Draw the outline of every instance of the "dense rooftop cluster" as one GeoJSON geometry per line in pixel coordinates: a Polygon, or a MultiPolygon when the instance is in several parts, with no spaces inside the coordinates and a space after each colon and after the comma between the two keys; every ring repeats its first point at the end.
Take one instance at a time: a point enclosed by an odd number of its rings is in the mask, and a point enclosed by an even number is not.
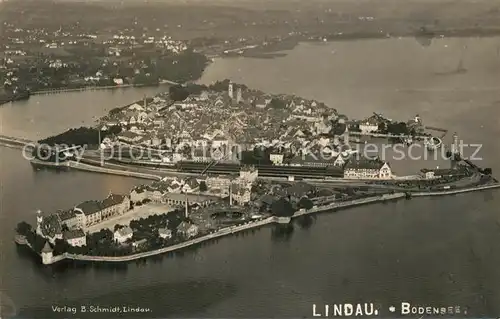
{"type": "MultiPolygon", "coordinates": [[[[228,90],[206,90],[196,95],[192,95],[183,101],[173,102],[163,95],[146,99],[128,106],[119,111],[114,110],[110,115],[103,119],[101,124],[105,128],[118,125],[122,127],[122,131],[117,137],[105,139],[104,143],[108,146],[122,144],[155,148],[181,153],[188,148],[192,157],[196,157],[197,151],[201,149],[222,148],[224,153],[232,152],[232,147],[238,147],[242,150],[251,150],[257,147],[270,148],[282,153],[288,150],[311,152],[329,151],[333,152],[331,144],[341,145],[340,137],[347,132],[346,117],[322,103],[289,95],[275,95],[249,89],[244,86],[227,82],[228,90]]],[[[182,153],[181,158],[194,159],[182,153]]],[[[174,160],[172,155],[168,160],[174,160]]]]}

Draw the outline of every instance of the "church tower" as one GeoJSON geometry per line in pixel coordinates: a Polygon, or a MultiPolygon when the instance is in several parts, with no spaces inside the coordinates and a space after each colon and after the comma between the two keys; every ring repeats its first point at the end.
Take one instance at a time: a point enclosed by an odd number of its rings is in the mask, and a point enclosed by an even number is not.
{"type": "Polygon", "coordinates": [[[230,82],[228,88],[228,95],[230,99],[233,99],[234,95],[234,86],[232,82],[230,82]]]}
{"type": "Polygon", "coordinates": [[[238,103],[242,102],[242,91],[241,87],[239,87],[237,88],[236,103],[240,104],[238,103]]]}
{"type": "Polygon", "coordinates": [[[349,130],[347,125],[346,128],[346,129],[343,135],[343,143],[344,145],[348,145],[349,143],[349,130]]]}

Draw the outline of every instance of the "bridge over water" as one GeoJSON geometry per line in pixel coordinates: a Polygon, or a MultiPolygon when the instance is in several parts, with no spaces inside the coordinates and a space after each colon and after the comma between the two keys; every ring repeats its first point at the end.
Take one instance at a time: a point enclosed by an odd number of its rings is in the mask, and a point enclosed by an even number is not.
{"type": "Polygon", "coordinates": [[[11,146],[11,147],[22,148],[29,145],[36,146],[38,143],[35,141],[18,137],[14,137],[2,135],[0,135],[0,145],[11,146]]]}
{"type": "MultiPolygon", "coordinates": [[[[0,135],[0,146],[4,146],[16,148],[21,149],[25,148],[30,149],[37,149],[35,148],[41,145],[38,142],[23,138],[0,135]]],[[[81,148],[81,146],[65,146],[61,147],[56,145],[47,149],[54,153],[62,153],[71,152],[81,148]]]]}

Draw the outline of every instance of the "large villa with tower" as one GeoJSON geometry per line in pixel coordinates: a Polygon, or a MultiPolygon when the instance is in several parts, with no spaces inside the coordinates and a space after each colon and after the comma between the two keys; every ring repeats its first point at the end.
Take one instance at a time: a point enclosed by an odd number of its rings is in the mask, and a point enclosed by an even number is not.
{"type": "Polygon", "coordinates": [[[379,180],[388,180],[393,178],[392,171],[389,164],[385,162],[378,160],[359,160],[353,159],[348,162],[344,168],[344,179],[379,180]]]}
{"type": "Polygon", "coordinates": [[[85,231],[88,227],[92,226],[118,215],[124,215],[130,208],[130,197],[124,195],[110,194],[108,197],[102,200],[87,201],[77,205],[69,210],[61,211],[51,214],[45,216],[41,211],[37,211],[37,223],[36,230],[37,234],[47,239],[50,243],[54,244],[57,239],[63,239],[73,246],[80,246],[84,243],[85,231]]]}

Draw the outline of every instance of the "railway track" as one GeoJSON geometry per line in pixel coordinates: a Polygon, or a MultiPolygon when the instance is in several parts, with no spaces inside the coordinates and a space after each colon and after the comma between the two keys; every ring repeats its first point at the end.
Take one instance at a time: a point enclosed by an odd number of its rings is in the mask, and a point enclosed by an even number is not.
{"type": "MultiPolygon", "coordinates": [[[[244,165],[237,163],[218,163],[212,166],[207,169],[208,163],[186,162],[179,162],[175,164],[149,162],[147,161],[135,161],[123,158],[119,159],[114,158],[105,160],[110,166],[119,165],[133,166],[149,170],[174,172],[196,174],[201,174],[204,172],[210,175],[216,174],[219,175],[225,175],[238,174],[241,169],[244,165]]],[[[266,165],[255,165],[259,172],[259,176],[268,177],[284,177],[293,176],[296,178],[306,178],[343,177],[343,171],[337,168],[315,167],[282,166],[266,165]]],[[[91,156],[88,156],[87,159],[97,160],[91,156]]]]}
{"type": "MultiPolygon", "coordinates": [[[[280,177],[292,175],[296,177],[342,177],[343,175],[342,170],[330,170],[326,168],[310,167],[277,166],[267,165],[256,165],[260,176],[273,176],[280,177]]],[[[209,168],[205,173],[212,174],[225,174],[238,173],[242,166],[238,164],[233,164],[221,163],[209,168]]],[[[206,167],[203,163],[184,163],[186,162],[178,164],[177,168],[179,171],[195,173],[202,173],[206,167]]]]}

